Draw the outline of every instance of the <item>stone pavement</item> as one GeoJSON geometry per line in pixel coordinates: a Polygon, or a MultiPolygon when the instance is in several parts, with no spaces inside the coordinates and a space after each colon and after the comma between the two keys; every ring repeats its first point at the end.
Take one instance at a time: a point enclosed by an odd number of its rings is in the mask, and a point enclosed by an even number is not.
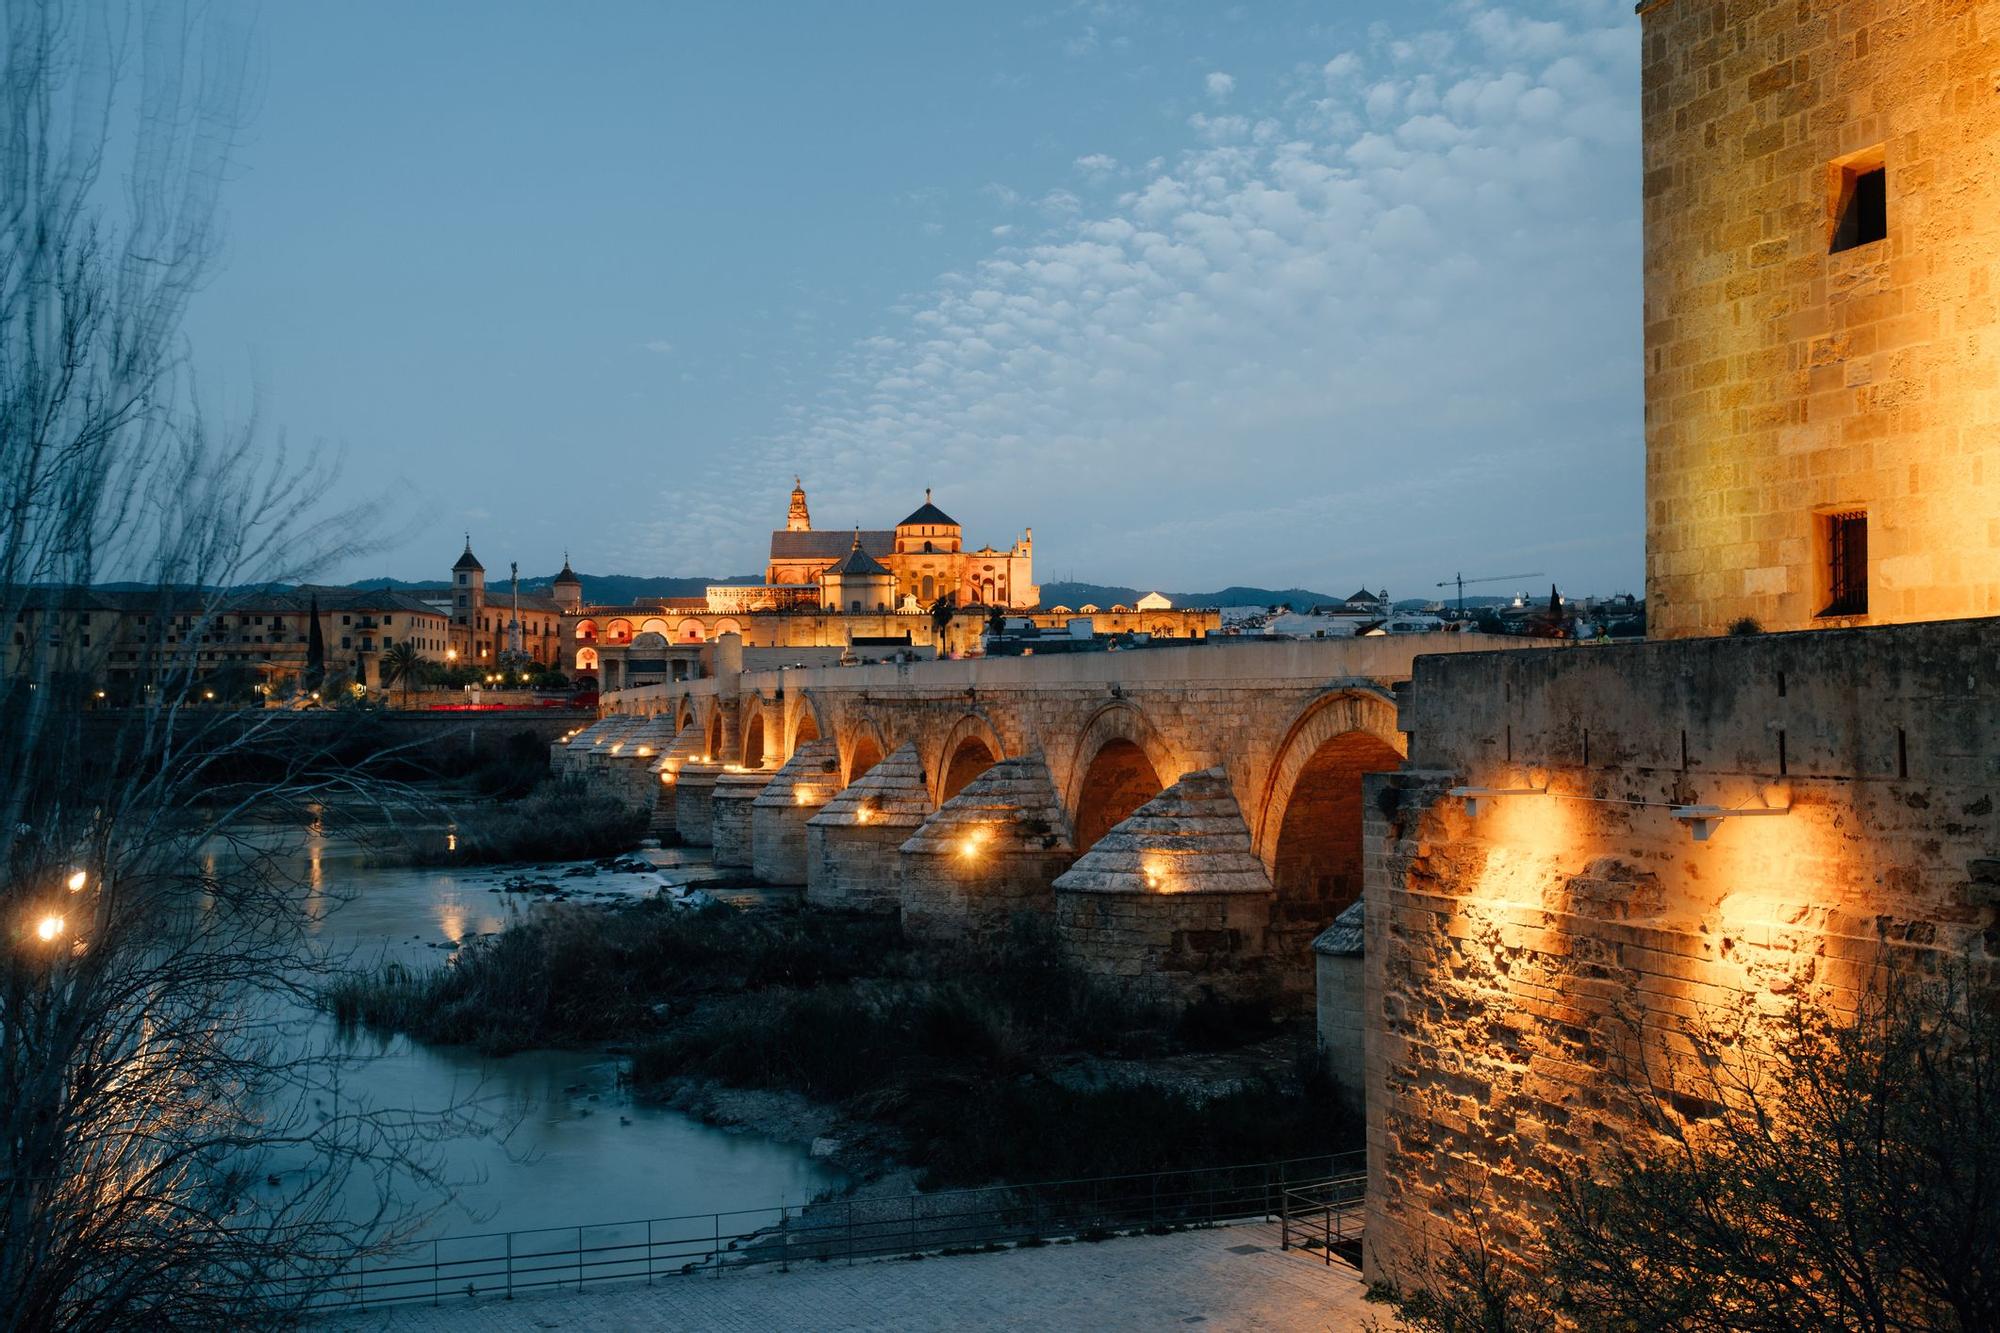
{"type": "Polygon", "coordinates": [[[1316,1254],[1281,1250],[1275,1223],[1248,1223],[1214,1229],[982,1254],[763,1271],[711,1279],[692,1277],[498,1300],[462,1300],[337,1316],[321,1323],[320,1328],[368,1333],[457,1333],[461,1330],[691,1330],[716,1331],[1012,1328],[1113,1330],[1182,1326],[1234,1330],[1347,1330],[1397,1327],[1385,1308],[1365,1302],[1359,1273],[1337,1260],[1329,1267],[1316,1254]]]}

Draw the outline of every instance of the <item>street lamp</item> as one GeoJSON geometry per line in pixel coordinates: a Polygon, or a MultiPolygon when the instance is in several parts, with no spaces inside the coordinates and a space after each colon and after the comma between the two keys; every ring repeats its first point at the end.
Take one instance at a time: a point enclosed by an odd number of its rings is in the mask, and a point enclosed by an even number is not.
{"type": "Polygon", "coordinates": [[[44,942],[52,942],[64,932],[65,924],[63,916],[49,913],[40,918],[36,924],[36,936],[44,942]]]}
{"type": "Polygon", "coordinates": [[[81,869],[75,869],[69,876],[66,882],[68,890],[73,893],[81,892],[87,886],[87,873],[81,869]]]}

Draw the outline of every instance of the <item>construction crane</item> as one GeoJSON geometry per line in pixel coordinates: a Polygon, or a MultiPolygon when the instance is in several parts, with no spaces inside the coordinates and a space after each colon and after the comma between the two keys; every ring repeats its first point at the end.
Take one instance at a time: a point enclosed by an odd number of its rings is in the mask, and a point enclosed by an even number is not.
{"type": "Polygon", "coordinates": [[[1493,583],[1505,583],[1528,579],[1546,577],[1541,571],[1528,573],[1468,579],[1461,574],[1456,574],[1450,579],[1440,581],[1433,586],[1442,588],[1455,585],[1457,590],[1457,611],[1461,617],[1464,611],[1463,590],[1465,586],[1493,583]]]}

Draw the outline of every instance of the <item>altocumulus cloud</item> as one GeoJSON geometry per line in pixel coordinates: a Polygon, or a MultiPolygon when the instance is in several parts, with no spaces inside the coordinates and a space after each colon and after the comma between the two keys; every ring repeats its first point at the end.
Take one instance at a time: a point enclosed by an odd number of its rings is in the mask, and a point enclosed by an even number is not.
{"type": "MultiPolygon", "coordinates": [[[[1000,247],[938,287],[853,351],[816,397],[791,406],[778,430],[717,465],[712,506],[672,495],[677,521],[657,531],[653,552],[676,568],[753,567],[791,472],[803,472],[827,521],[894,521],[927,484],[978,540],[1003,541],[1020,523],[1036,524],[1040,574],[1189,588],[1223,579],[1332,587],[1363,581],[1415,596],[1443,575],[1539,568],[1581,591],[1639,581],[1640,462],[1636,29],[1627,0],[1553,0],[1543,5],[1451,7],[1433,25],[1373,29],[1364,44],[1316,53],[1268,105],[1188,115],[1186,147],[1116,194],[1043,207],[1043,232],[994,230],[1000,247]],[[773,515],[742,505],[771,495],[773,515]]],[[[1230,95],[1212,75],[1189,90],[1189,105],[1230,95]]]]}

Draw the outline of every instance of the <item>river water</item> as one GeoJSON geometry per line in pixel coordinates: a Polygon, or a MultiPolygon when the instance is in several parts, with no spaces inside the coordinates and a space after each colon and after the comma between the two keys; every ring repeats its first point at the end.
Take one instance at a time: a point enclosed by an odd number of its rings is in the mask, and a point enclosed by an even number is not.
{"type": "MultiPolygon", "coordinates": [[[[342,1099],[352,1105],[436,1111],[476,1097],[494,1132],[454,1138],[442,1147],[452,1198],[408,1200],[420,1206],[443,1202],[427,1234],[454,1235],[589,1224],[798,1204],[841,1182],[841,1176],[797,1145],[705,1125],[679,1112],[635,1103],[618,1084],[620,1060],[598,1051],[531,1051],[490,1058],[468,1048],[431,1046],[401,1037],[339,1033],[323,1015],[305,1025],[298,1038],[318,1050],[336,1044],[355,1058],[342,1077],[342,1099]]],[[[443,966],[450,950],[433,946],[499,930],[536,907],[534,898],[500,889],[512,872],[485,868],[377,868],[352,844],[308,834],[298,854],[318,942],[334,953],[350,950],[357,966],[391,961],[414,967],[443,966]]],[[[655,876],[604,874],[574,881],[583,893],[613,897],[651,892],[655,876]]],[[[564,866],[538,869],[537,878],[562,878],[564,866]]]]}

